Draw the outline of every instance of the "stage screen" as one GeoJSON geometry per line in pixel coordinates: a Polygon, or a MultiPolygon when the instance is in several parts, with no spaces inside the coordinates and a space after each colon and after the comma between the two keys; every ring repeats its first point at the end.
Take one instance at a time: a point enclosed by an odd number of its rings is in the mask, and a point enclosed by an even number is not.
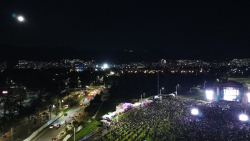
{"type": "Polygon", "coordinates": [[[238,101],[239,99],[238,95],[239,97],[239,90],[232,87],[223,87],[222,95],[221,100],[232,101],[238,101]]]}

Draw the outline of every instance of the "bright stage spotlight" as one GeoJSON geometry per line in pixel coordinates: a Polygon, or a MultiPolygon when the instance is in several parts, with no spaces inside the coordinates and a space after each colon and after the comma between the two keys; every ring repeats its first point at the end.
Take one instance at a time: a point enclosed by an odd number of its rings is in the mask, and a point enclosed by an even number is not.
{"type": "Polygon", "coordinates": [[[105,64],[103,66],[104,69],[108,68],[108,66],[109,65],[105,64]]]}
{"type": "Polygon", "coordinates": [[[18,21],[23,22],[24,22],[24,17],[23,16],[19,16],[17,17],[18,21]]]}
{"type": "Polygon", "coordinates": [[[211,90],[206,90],[206,96],[207,100],[213,100],[213,91],[211,90]]]}
{"type": "Polygon", "coordinates": [[[250,102],[250,93],[247,94],[248,102],[250,102]]]}
{"type": "Polygon", "coordinates": [[[192,109],[191,110],[191,114],[194,115],[198,115],[199,113],[198,109],[194,108],[192,109]]]}
{"type": "Polygon", "coordinates": [[[244,114],[240,114],[242,115],[239,115],[239,120],[242,121],[248,121],[248,116],[244,114]]]}

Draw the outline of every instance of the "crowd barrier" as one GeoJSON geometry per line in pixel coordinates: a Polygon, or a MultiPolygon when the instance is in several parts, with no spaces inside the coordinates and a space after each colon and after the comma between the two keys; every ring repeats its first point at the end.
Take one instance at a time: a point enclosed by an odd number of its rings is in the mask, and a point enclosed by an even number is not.
{"type": "Polygon", "coordinates": [[[97,129],[91,133],[87,135],[82,139],[79,141],[84,141],[88,139],[96,133],[100,131],[106,127],[104,126],[101,127],[97,129]]]}

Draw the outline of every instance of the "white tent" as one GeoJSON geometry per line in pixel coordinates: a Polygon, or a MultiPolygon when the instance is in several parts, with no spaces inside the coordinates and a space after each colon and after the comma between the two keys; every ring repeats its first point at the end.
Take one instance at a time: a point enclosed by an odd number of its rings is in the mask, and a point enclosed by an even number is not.
{"type": "Polygon", "coordinates": [[[142,104],[139,102],[132,104],[134,108],[135,107],[140,106],[142,104]]]}
{"type": "Polygon", "coordinates": [[[111,115],[107,115],[107,114],[101,117],[104,119],[111,119],[112,118],[111,115]]]}
{"type": "Polygon", "coordinates": [[[104,124],[110,125],[112,123],[107,121],[108,120],[101,120],[100,122],[104,124]]]}
{"type": "Polygon", "coordinates": [[[150,103],[154,101],[153,100],[147,100],[146,103],[150,103]]]}
{"type": "Polygon", "coordinates": [[[153,99],[159,99],[159,96],[157,95],[153,97],[155,98],[153,99]]]}
{"type": "Polygon", "coordinates": [[[116,112],[113,112],[108,114],[112,117],[116,115],[116,112]]]}

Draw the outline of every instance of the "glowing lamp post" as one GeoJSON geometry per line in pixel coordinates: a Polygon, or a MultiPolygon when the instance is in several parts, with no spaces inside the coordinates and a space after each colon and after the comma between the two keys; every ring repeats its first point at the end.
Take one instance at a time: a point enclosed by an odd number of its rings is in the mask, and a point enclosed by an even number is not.
{"type": "Polygon", "coordinates": [[[177,93],[179,84],[177,84],[176,89],[176,95],[177,97],[177,93]]]}
{"type": "Polygon", "coordinates": [[[205,89],[206,80],[204,83],[204,91],[205,89]]]}

